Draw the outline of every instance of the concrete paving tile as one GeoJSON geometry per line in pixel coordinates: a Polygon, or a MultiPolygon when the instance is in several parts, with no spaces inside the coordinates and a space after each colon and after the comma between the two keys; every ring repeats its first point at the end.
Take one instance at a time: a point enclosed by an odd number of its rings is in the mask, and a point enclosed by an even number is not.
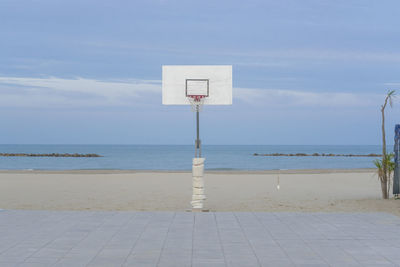
{"type": "Polygon", "coordinates": [[[126,259],[120,258],[96,258],[90,262],[85,266],[90,267],[106,267],[117,266],[121,266],[124,264],[125,260],[126,259]]]}
{"type": "Polygon", "coordinates": [[[313,251],[317,254],[327,262],[332,262],[346,264],[357,264],[357,262],[354,257],[344,251],[344,250],[337,247],[328,247],[325,246],[321,247],[312,247],[313,251]]]}
{"type": "Polygon", "coordinates": [[[22,258],[26,258],[37,252],[38,250],[39,249],[35,248],[24,246],[16,246],[0,254],[1,257],[8,257],[12,258],[13,257],[22,258]]]}
{"type": "Polygon", "coordinates": [[[126,261],[127,257],[127,255],[106,255],[102,254],[104,255],[98,255],[89,262],[88,261],[88,265],[93,266],[120,266],[126,261]]]}
{"type": "Polygon", "coordinates": [[[2,266],[12,267],[16,267],[21,263],[9,262],[1,262],[0,266],[4,265],[2,266]]]}
{"type": "Polygon", "coordinates": [[[294,263],[287,259],[283,258],[281,259],[270,259],[266,260],[260,259],[260,265],[263,267],[278,267],[276,266],[283,267],[291,267],[295,266],[294,263]]]}
{"type": "Polygon", "coordinates": [[[218,259],[211,260],[193,259],[192,266],[195,267],[224,267],[228,266],[226,265],[224,260],[216,260],[218,259]]]}
{"type": "Polygon", "coordinates": [[[159,262],[160,265],[165,264],[175,263],[175,266],[190,266],[192,261],[190,255],[184,256],[186,255],[164,255],[160,257],[159,262]]]}
{"type": "Polygon", "coordinates": [[[362,267],[364,266],[359,263],[349,263],[349,264],[341,262],[329,262],[330,266],[335,267],[362,267]]]}
{"type": "Polygon", "coordinates": [[[358,263],[359,262],[363,265],[392,265],[393,263],[386,259],[382,257],[383,258],[371,258],[361,259],[363,260],[358,259],[358,263]]]}
{"type": "Polygon", "coordinates": [[[88,263],[87,261],[83,261],[79,259],[73,258],[63,258],[56,262],[54,266],[59,267],[86,267],[88,263]]]}
{"type": "Polygon", "coordinates": [[[138,267],[145,266],[157,266],[158,260],[158,258],[154,259],[147,258],[149,259],[143,258],[130,258],[124,262],[122,266],[140,266],[138,267]]]}
{"type": "Polygon", "coordinates": [[[193,259],[200,260],[211,260],[209,259],[218,260],[223,260],[224,258],[224,254],[222,250],[220,249],[216,250],[212,249],[197,249],[193,251],[193,259]]]}
{"type": "Polygon", "coordinates": [[[131,251],[132,250],[128,248],[124,249],[116,249],[104,248],[104,249],[100,251],[98,255],[95,257],[104,258],[124,258],[128,257],[131,251]]]}
{"type": "Polygon", "coordinates": [[[54,258],[38,257],[28,257],[24,262],[30,263],[28,262],[35,263],[42,263],[51,265],[57,263],[55,262],[59,261],[59,258],[54,258]]]}
{"type": "Polygon", "coordinates": [[[221,249],[222,245],[220,243],[216,242],[215,243],[211,243],[197,244],[193,244],[193,250],[204,249],[212,249],[217,250],[221,249]]]}
{"type": "Polygon", "coordinates": [[[287,258],[287,255],[285,251],[279,247],[271,247],[267,248],[258,248],[254,250],[256,255],[259,260],[264,259],[264,261],[271,260],[276,260],[280,259],[287,258]]]}
{"type": "Polygon", "coordinates": [[[144,263],[148,264],[150,263],[155,264],[159,261],[160,255],[159,251],[158,253],[142,253],[134,255],[129,255],[126,260],[125,263],[127,264],[131,264],[144,263]]]}
{"type": "Polygon", "coordinates": [[[47,257],[60,258],[64,256],[69,250],[70,249],[63,249],[49,248],[45,247],[37,251],[37,252],[31,255],[34,257],[47,257]]]}
{"type": "Polygon", "coordinates": [[[238,267],[253,267],[260,266],[259,262],[257,260],[253,259],[235,259],[227,258],[226,261],[227,266],[238,267]]]}
{"type": "Polygon", "coordinates": [[[329,267],[330,265],[326,263],[317,261],[315,262],[309,262],[299,263],[295,263],[295,266],[298,267],[296,266],[303,267],[329,267]]]}
{"type": "Polygon", "coordinates": [[[297,248],[297,247],[301,248],[307,246],[305,242],[306,241],[300,240],[295,240],[283,239],[281,240],[276,240],[276,242],[280,247],[287,248],[297,248]]]}
{"type": "Polygon", "coordinates": [[[400,264],[389,263],[387,264],[362,264],[362,266],[371,267],[376,267],[374,266],[381,267],[396,267],[400,266],[400,264]]]}
{"type": "Polygon", "coordinates": [[[0,255],[0,266],[3,265],[5,265],[5,263],[10,263],[8,262],[16,263],[20,263],[24,262],[25,258],[17,257],[12,257],[0,255]]]}
{"type": "Polygon", "coordinates": [[[383,213],[269,213],[233,212],[201,213],[169,212],[74,212],[52,211],[8,211],[0,213],[0,266],[4,265],[11,266],[19,264],[44,265],[57,262],[55,266],[106,266],[110,264],[129,266],[153,266],[157,264],[171,266],[175,264],[199,266],[206,264],[210,266],[292,266],[312,265],[321,266],[328,264],[332,266],[391,266],[400,263],[400,245],[396,239],[400,234],[400,221],[398,217],[383,213]]]}
{"type": "Polygon", "coordinates": [[[153,267],[158,265],[156,263],[140,262],[129,262],[131,263],[127,263],[121,266],[128,267],[153,267]]]}
{"type": "Polygon", "coordinates": [[[389,261],[384,257],[373,250],[367,247],[363,248],[365,249],[360,248],[354,249],[346,249],[344,250],[359,262],[359,263],[364,264],[390,264],[390,261],[389,261]]]}
{"type": "Polygon", "coordinates": [[[174,267],[178,266],[187,267],[191,267],[191,263],[183,262],[168,261],[166,262],[159,262],[157,265],[157,266],[162,267],[174,267]]]}
{"type": "Polygon", "coordinates": [[[21,267],[49,267],[53,265],[53,264],[46,263],[30,262],[26,262],[22,263],[16,266],[21,267]]]}

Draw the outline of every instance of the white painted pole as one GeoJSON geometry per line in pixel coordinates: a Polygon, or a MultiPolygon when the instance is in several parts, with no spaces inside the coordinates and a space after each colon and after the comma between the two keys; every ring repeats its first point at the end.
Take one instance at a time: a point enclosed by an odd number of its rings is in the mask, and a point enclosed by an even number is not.
{"type": "Polygon", "coordinates": [[[192,172],[193,180],[193,186],[192,184],[193,189],[192,202],[191,200],[192,209],[203,209],[204,205],[204,201],[206,198],[204,190],[204,164],[205,158],[193,158],[192,172]]]}

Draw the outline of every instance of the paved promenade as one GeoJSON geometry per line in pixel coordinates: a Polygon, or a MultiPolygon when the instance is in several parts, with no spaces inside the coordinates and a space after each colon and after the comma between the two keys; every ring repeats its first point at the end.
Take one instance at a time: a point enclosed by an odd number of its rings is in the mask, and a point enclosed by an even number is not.
{"type": "Polygon", "coordinates": [[[247,266],[400,266],[400,218],[393,215],[382,213],[235,213],[134,212],[30,211],[2,210],[0,214],[0,266],[69,266],[73,267],[86,266],[247,266]]]}

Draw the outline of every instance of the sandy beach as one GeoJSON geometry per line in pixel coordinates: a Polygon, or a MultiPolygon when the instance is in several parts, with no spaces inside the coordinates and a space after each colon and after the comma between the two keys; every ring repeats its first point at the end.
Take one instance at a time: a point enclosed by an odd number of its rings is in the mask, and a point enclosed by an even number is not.
{"type": "MultiPolygon", "coordinates": [[[[187,172],[137,171],[121,171],[95,170],[91,171],[0,171],[0,209],[67,210],[121,210],[154,211],[183,211],[189,208],[189,203],[191,196],[191,173],[187,172]]],[[[277,189],[278,179],[278,171],[240,172],[206,172],[205,178],[207,199],[206,207],[213,211],[266,211],[335,212],[339,211],[348,212],[388,212],[400,216],[400,200],[381,200],[380,185],[374,170],[370,169],[358,169],[356,170],[297,170],[281,171],[279,175],[280,190],[277,189]]]]}

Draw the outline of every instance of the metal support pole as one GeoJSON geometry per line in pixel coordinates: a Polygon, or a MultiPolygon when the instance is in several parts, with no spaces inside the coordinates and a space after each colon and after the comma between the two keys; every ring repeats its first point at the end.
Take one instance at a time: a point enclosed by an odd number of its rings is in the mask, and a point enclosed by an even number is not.
{"type": "Polygon", "coordinates": [[[199,106],[196,106],[196,133],[197,135],[195,143],[195,157],[201,158],[201,142],[199,134],[199,106]]]}
{"type": "Polygon", "coordinates": [[[192,171],[193,180],[192,183],[193,192],[191,204],[192,208],[192,211],[209,211],[203,209],[204,201],[206,198],[204,190],[204,163],[205,159],[201,157],[201,148],[200,131],[199,120],[200,106],[200,102],[199,105],[196,105],[196,130],[195,153],[195,158],[193,158],[192,171]]]}

